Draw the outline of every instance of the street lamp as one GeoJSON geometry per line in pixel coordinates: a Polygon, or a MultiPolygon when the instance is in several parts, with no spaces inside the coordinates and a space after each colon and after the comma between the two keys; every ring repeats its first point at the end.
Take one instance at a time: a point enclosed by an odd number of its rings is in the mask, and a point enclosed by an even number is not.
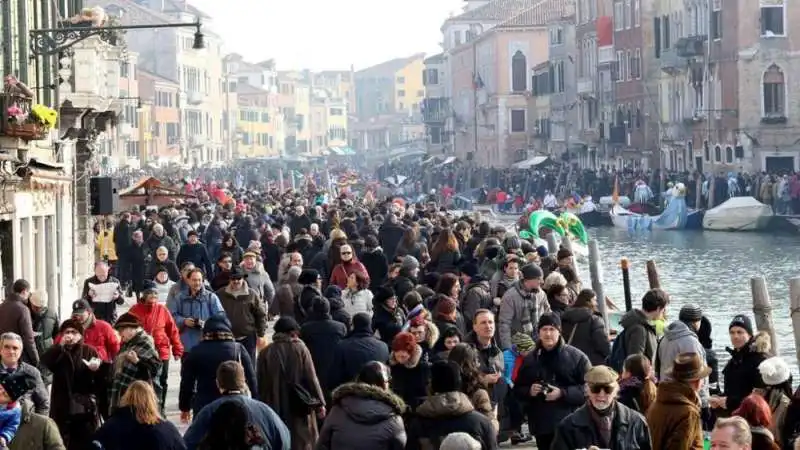
{"type": "Polygon", "coordinates": [[[201,30],[202,23],[199,20],[195,22],[156,24],[109,26],[81,26],[29,30],[31,53],[36,56],[42,56],[57,55],[77,43],[93,36],[99,37],[103,41],[115,46],[117,37],[115,31],[170,28],[194,27],[196,30],[194,34],[193,49],[198,50],[205,48],[204,35],[201,30]]]}

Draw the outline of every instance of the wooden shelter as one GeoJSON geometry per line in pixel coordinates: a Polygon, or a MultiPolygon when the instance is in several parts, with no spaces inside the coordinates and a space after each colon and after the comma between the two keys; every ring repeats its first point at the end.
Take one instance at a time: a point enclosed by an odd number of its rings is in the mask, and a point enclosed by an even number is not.
{"type": "Polygon", "coordinates": [[[147,206],[168,206],[172,204],[173,200],[180,199],[196,199],[196,196],[181,191],[175,188],[165,186],[161,181],[154,177],[145,176],[141,178],[135,183],[119,193],[119,205],[122,210],[128,209],[134,205],[147,206]]]}

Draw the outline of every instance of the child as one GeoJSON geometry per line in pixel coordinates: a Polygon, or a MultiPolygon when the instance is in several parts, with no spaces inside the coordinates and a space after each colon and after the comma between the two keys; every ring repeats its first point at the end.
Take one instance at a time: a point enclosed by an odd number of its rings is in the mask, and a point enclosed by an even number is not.
{"type": "Polygon", "coordinates": [[[5,449],[12,440],[16,434],[21,422],[21,409],[18,400],[35,387],[35,379],[30,375],[23,372],[17,371],[0,379],[0,448],[5,449]]]}
{"type": "MultiPolygon", "coordinates": [[[[513,386],[520,368],[525,357],[535,348],[535,344],[532,338],[528,335],[519,331],[511,337],[512,346],[512,351],[504,351],[504,378],[509,387],[509,393],[513,386]]],[[[522,407],[513,394],[508,394],[504,400],[509,420],[511,436],[510,437],[512,445],[516,445],[522,443],[530,441],[532,437],[522,432],[522,425],[524,421],[524,415],[522,407]]]]}

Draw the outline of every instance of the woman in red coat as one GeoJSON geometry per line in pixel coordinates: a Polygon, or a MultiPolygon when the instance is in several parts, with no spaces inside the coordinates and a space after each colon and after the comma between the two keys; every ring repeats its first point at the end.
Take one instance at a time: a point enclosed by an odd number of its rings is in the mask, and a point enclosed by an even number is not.
{"type": "Polygon", "coordinates": [[[170,352],[178,361],[183,355],[184,349],[180,339],[179,331],[170,312],[165,305],[160,304],[158,300],[158,293],[154,282],[145,279],[143,293],[136,304],[128,311],[140,321],[144,330],[152,337],[162,363],[159,379],[161,409],[163,413],[167,390],[167,384],[169,369],[170,352]]]}
{"type": "Polygon", "coordinates": [[[348,243],[340,246],[339,250],[340,254],[339,263],[334,265],[331,271],[329,285],[335,285],[342,289],[347,288],[347,281],[350,274],[357,271],[362,273],[369,285],[369,275],[363,264],[357,259],[353,249],[348,243]]]}

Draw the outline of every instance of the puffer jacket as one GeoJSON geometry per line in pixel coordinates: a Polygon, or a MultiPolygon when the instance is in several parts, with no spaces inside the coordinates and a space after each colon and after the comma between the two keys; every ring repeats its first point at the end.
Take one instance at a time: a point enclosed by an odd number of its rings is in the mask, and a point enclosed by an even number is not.
{"type": "MultiPolygon", "coordinates": [[[[670,375],[675,358],[682,353],[697,353],[704,362],[705,360],[706,351],[700,343],[695,332],[690,329],[684,322],[679,321],[675,321],[668,326],[663,337],[658,345],[658,352],[655,365],[656,374],[659,380],[664,381],[671,379],[670,375]]],[[[699,393],[702,407],[708,406],[709,392],[708,380],[706,379],[699,393]]]]}
{"type": "Polygon", "coordinates": [[[343,300],[345,310],[349,313],[351,317],[361,312],[368,313],[371,317],[373,309],[373,293],[368,289],[364,289],[357,291],[353,291],[349,289],[345,289],[342,293],[342,302],[343,300]]]}
{"type": "Polygon", "coordinates": [[[464,289],[464,294],[461,301],[461,311],[465,321],[470,324],[469,329],[471,329],[471,324],[478,309],[490,309],[493,305],[492,298],[490,292],[490,285],[488,281],[479,279],[475,280],[464,289]]]}
{"type": "Polygon", "coordinates": [[[732,357],[723,369],[724,389],[724,394],[727,398],[726,411],[731,412],[739,407],[744,398],[751,393],[754,388],[765,388],[758,367],[767,357],[771,349],[770,336],[764,332],[760,332],[740,349],[725,348],[732,357]]]}
{"type": "Polygon", "coordinates": [[[333,450],[346,448],[350,450],[404,450],[406,443],[406,434],[402,417],[406,407],[401,398],[389,391],[369,384],[356,382],[342,385],[333,392],[333,405],[326,418],[316,445],[316,450],[333,450]]]}
{"type": "Polygon", "coordinates": [[[603,365],[610,353],[610,344],[603,319],[588,308],[582,307],[570,307],[561,314],[562,326],[562,335],[570,344],[585,353],[593,365],[603,365]]]}
{"type": "Polygon", "coordinates": [[[275,296],[275,289],[270,277],[261,264],[257,264],[253,269],[248,270],[242,265],[241,267],[247,275],[246,281],[249,287],[256,291],[267,307],[271,304],[275,296]]]}
{"type": "Polygon", "coordinates": [[[549,303],[544,292],[539,290],[534,293],[525,291],[522,286],[522,281],[520,281],[503,295],[498,318],[498,335],[500,348],[504,350],[512,349],[511,336],[518,332],[524,332],[523,327],[529,325],[535,329],[541,315],[551,311],[549,303]]]}

